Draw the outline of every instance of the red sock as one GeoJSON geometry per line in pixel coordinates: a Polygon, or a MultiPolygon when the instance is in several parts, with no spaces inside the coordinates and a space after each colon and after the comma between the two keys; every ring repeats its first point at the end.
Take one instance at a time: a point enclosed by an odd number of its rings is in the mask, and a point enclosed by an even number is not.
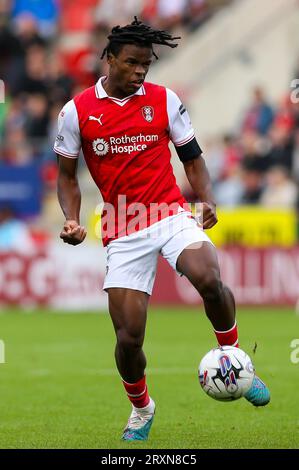
{"type": "Polygon", "coordinates": [[[238,336],[237,323],[235,322],[232,328],[226,331],[218,331],[214,330],[216,336],[218,341],[219,346],[223,346],[227,345],[237,347],[239,347],[238,338],[238,336]]]}
{"type": "Polygon", "coordinates": [[[138,408],[142,408],[148,405],[150,401],[146,383],[146,376],[145,376],[137,382],[132,384],[128,383],[123,380],[123,384],[127,393],[129,399],[134,406],[138,408]]]}

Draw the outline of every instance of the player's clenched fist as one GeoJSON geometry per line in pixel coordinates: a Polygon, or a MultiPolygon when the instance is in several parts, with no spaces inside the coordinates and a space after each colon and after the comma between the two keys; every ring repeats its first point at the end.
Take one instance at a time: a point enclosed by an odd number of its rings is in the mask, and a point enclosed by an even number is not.
{"type": "Polygon", "coordinates": [[[212,203],[203,202],[203,228],[206,229],[212,228],[217,222],[218,221],[216,213],[216,206],[212,203]]]}
{"type": "Polygon", "coordinates": [[[87,233],[85,228],[79,225],[76,221],[72,220],[68,220],[66,221],[65,221],[63,229],[60,234],[60,238],[66,243],[73,245],[77,245],[84,241],[85,238],[87,233]]]}

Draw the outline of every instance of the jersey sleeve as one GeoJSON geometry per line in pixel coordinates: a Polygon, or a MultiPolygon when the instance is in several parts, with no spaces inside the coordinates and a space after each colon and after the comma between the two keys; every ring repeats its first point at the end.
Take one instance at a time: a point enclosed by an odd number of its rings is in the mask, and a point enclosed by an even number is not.
{"type": "Polygon", "coordinates": [[[58,154],[68,158],[78,158],[79,153],[81,148],[81,140],[78,117],[77,110],[73,99],[64,106],[59,114],[58,121],[58,134],[55,141],[54,147],[54,151],[58,154]]]}
{"type": "Polygon", "coordinates": [[[169,123],[169,132],[170,138],[174,145],[181,161],[186,161],[194,159],[201,155],[202,151],[196,140],[194,130],[188,113],[185,107],[181,102],[177,95],[170,89],[166,88],[167,96],[167,111],[169,123]]]}

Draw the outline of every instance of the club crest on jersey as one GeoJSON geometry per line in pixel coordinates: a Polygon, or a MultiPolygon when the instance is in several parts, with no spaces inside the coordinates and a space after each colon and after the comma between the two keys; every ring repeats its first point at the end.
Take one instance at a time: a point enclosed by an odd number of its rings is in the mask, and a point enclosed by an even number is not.
{"type": "Polygon", "coordinates": [[[109,149],[109,145],[104,139],[100,138],[98,138],[92,142],[93,148],[94,151],[96,155],[101,156],[105,155],[108,153],[109,149]]]}
{"type": "Polygon", "coordinates": [[[152,106],[145,106],[142,108],[142,112],[144,119],[148,122],[152,122],[154,115],[154,110],[152,106]]]}

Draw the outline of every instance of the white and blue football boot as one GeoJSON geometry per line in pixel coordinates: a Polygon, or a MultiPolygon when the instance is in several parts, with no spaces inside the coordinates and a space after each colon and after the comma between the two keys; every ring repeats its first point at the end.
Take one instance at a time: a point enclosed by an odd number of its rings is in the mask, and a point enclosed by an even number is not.
{"type": "Polygon", "coordinates": [[[148,439],[149,432],[151,428],[153,422],[155,411],[155,405],[154,401],[150,397],[150,404],[143,408],[137,408],[133,406],[133,409],[123,433],[122,439],[126,441],[143,441],[148,439]]]}
{"type": "Polygon", "coordinates": [[[251,388],[249,390],[244,396],[247,400],[255,406],[257,407],[259,406],[263,406],[267,405],[270,401],[270,392],[268,388],[260,378],[255,375],[251,388]]]}

